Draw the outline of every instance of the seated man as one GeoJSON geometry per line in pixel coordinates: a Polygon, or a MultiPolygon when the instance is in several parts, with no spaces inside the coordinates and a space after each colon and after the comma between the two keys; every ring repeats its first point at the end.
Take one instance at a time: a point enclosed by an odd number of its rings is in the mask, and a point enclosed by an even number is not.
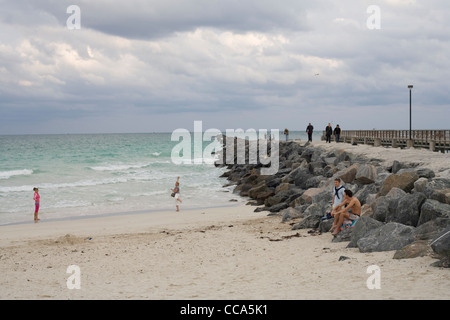
{"type": "Polygon", "coordinates": [[[344,190],[344,199],[342,203],[336,206],[334,222],[330,230],[330,232],[334,230],[333,235],[337,235],[341,229],[339,227],[344,223],[344,219],[353,220],[357,220],[361,213],[361,205],[359,200],[355,196],[354,198],[351,190],[344,190]]]}

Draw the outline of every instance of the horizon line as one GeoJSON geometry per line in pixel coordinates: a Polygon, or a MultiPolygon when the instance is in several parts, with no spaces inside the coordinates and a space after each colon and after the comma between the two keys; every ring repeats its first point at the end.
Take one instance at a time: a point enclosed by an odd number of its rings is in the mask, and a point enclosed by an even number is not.
{"type": "MultiPolygon", "coordinates": [[[[75,133],[77,132],[69,133],[71,132],[63,133],[0,133],[0,136],[16,136],[49,135],[99,135],[112,134],[110,135],[119,134],[170,134],[174,131],[178,129],[185,129],[183,128],[178,128],[171,131],[163,131],[141,132],[93,132],[75,133]]],[[[377,128],[369,129],[340,129],[343,131],[402,131],[404,130],[409,131],[409,128],[401,129],[375,129],[377,128]]],[[[446,131],[450,130],[450,129],[431,129],[413,129],[410,131],[446,131]]],[[[282,133],[285,129],[275,128],[265,129],[266,130],[278,130],[282,133]]],[[[304,129],[300,130],[289,130],[289,132],[299,132],[306,133],[304,129]]],[[[314,134],[323,133],[324,130],[317,130],[312,133],[314,134]]],[[[230,129],[223,130],[218,130],[224,133],[230,129]]],[[[196,132],[192,130],[188,130],[191,134],[196,132]]],[[[253,128],[248,128],[243,130],[255,129],[253,128]]],[[[243,128],[236,128],[231,130],[241,129],[243,128]]],[[[206,130],[202,130],[203,134],[206,130]]],[[[262,130],[261,128],[257,130],[262,130]]]]}

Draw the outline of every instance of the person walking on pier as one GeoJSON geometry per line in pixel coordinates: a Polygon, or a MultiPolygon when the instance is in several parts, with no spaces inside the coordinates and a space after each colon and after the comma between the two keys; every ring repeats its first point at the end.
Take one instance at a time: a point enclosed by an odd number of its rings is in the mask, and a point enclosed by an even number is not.
{"type": "Polygon", "coordinates": [[[311,124],[310,122],[306,129],[306,131],[308,134],[308,141],[312,142],[312,135],[314,127],[311,124]]]}
{"type": "Polygon", "coordinates": [[[286,140],[287,142],[289,138],[289,130],[286,128],[285,127],[284,133],[286,140]]]}
{"type": "Polygon", "coordinates": [[[325,130],[326,134],[326,142],[331,143],[331,136],[333,132],[333,130],[330,123],[329,123],[325,130]]]}
{"type": "Polygon", "coordinates": [[[334,130],[335,139],[336,143],[338,143],[340,139],[341,130],[338,124],[337,124],[335,129],[334,130]]]}

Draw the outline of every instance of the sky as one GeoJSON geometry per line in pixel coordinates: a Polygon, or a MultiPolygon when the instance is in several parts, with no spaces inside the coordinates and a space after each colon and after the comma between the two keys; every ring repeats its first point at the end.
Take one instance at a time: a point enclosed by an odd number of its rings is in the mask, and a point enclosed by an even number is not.
{"type": "Polygon", "coordinates": [[[304,131],[310,121],[317,130],[323,130],[328,123],[337,124],[344,130],[391,129],[398,130],[409,129],[410,98],[408,85],[412,84],[412,129],[450,129],[450,2],[446,0],[367,0],[313,1],[283,0],[131,0],[127,1],[97,0],[0,0],[0,134],[108,133],[149,132],[171,132],[179,127],[193,131],[195,121],[202,121],[202,129],[284,129],[304,131]]]}

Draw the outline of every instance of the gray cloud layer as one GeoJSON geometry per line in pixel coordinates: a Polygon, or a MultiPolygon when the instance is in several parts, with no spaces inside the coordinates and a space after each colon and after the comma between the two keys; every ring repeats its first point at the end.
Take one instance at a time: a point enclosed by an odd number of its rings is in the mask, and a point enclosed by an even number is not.
{"type": "Polygon", "coordinates": [[[446,82],[450,65],[450,7],[447,1],[391,0],[380,1],[381,30],[370,30],[365,23],[370,15],[366,10],[372,1],[351,0],[338,2],[328,1],[206,1],[77,1],[81,11],[81,30],[67,30],[66,21],[70,15],[65,12],[71,1],[4,1],[0,3],[0,86],[0,133],[171,131],[179,127],[191,129],[194,120],[204,120],[206,127],[227,128],[289,128],[303,130],[308,121],[320,128],[331,122],[347,129],[406,129],[409,123],[409,99],[407,84],[414,84],[414,124],[417,129],[448,128],[450,98],[446,82]]]}

